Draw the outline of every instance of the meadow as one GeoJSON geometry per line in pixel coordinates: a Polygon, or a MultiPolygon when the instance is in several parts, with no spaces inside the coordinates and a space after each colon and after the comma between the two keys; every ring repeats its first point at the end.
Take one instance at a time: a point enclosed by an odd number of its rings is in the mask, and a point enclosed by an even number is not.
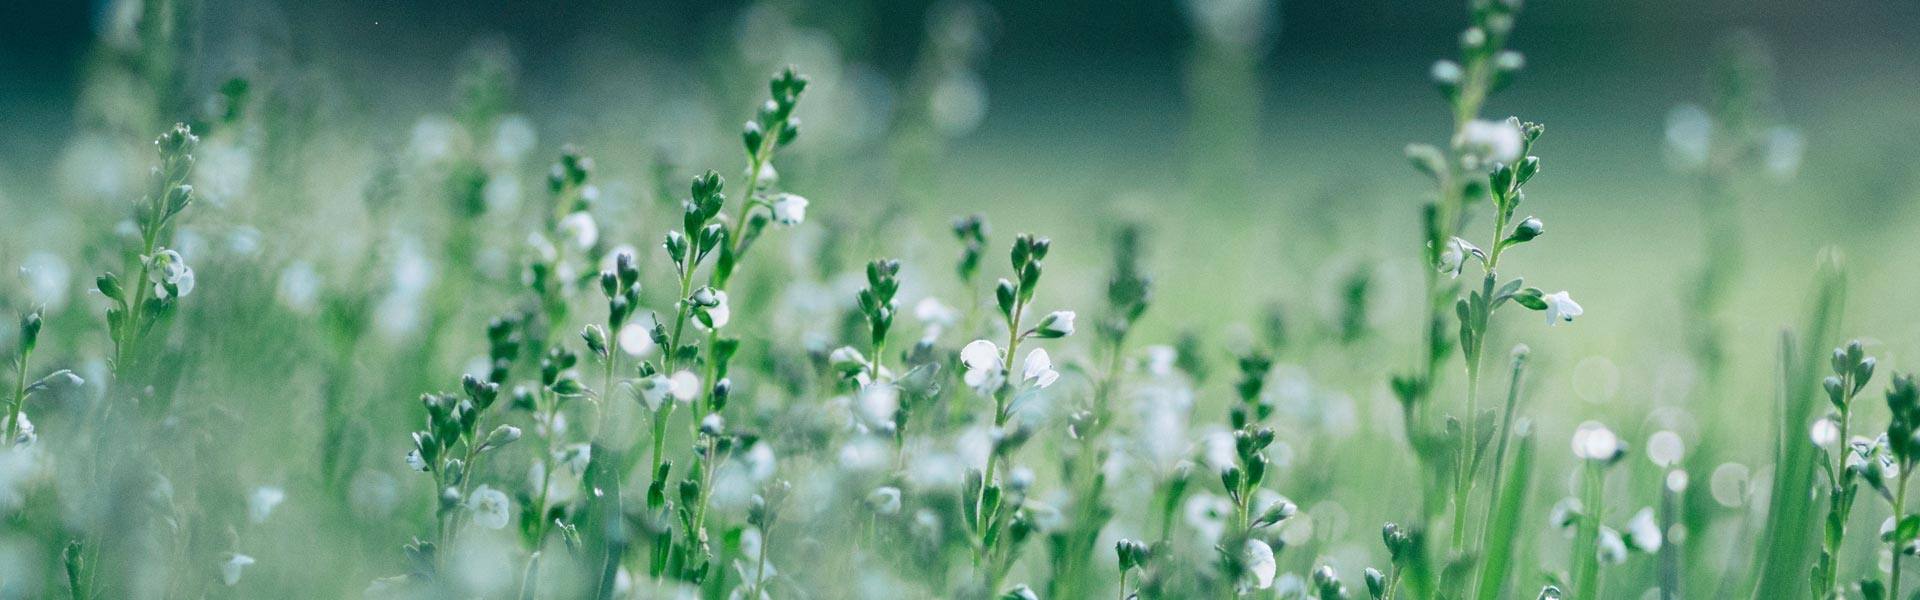
{"type": "MultiPolygon", "coordinates": [[[[1486,0],[1386,11],[1350,48],[1327,41],[1356,12],[1249,0],[1142,3],[1134,17],[1080,3],[667,3],[577,10],[502,3],[511,36],[421,34],[477,10],[185,0],[126,0],[89,5],[72,64],[0,77],[7,140],[0,149],[0,311],[19,325],[0,328],[0,598],[1445,598],[1920,598],[1920,499],[1907,499],[1920,450],[1920,389],[1905,358],[1919,349],[1914,150],[1912,10],[1873,7],[1834,27],[1881,19],[1844,45],[1794,27],[1750,27],[1721,13],[1627,32],[1601,8],[1486,0]],[[1039,63],[1060,17],[1087,31],[1161,32],[1100,63],[1039,63]],[[657,39],[623,41],[631,18],[657,39]]],[[[5,45],[9,68],[52,44],[5,45]]]]}

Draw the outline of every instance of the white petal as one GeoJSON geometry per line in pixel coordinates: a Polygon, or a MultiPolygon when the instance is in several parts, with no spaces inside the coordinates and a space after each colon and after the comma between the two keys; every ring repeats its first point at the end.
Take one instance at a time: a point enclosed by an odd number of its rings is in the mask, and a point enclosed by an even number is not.
{"type": "Polygon", "coordinates": [[[1049,355],[1044,348],[1036,348],[1029,353],[1023,363],[1023,380],[1032,380],[1040,378],[1053,370],[1049,355]]]}
{"type": "Polygon", "coordinates": [[[962,363],[970,369],[984,369],[996,367],[1000,360],[1000,350],[993,342],[986,340],[975,340],[964,347],[960,354],[962,363]]]}

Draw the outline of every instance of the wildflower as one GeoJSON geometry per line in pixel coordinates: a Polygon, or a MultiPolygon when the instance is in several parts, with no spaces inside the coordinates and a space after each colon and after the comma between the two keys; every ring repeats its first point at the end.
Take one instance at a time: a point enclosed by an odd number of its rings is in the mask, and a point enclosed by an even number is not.
{"type": "Polygon", "coordinates": [[[241,578],[243,569],[255,563],[255,559],[247,555],[235,553],[231,553],[221,565],[221,575],[223,583],[229,587],[237,585],[241,578]]]}
{"type": "Polygon", "coordinates": [[[1599,530],[1596,551],[1602,564],[1619,564],[1625,561],[1627,554],[1627,545],[1619,532],[1603,525],[1599,530]]]}
{"type": "Polygon", "coordinates": [[[254,489],[248,496],[248,515],[251,522],[257,524],[264,523],[276,507],[286,499],[286,493],[280,488],[268,486],[262,486],[254,489]]]}
{"type": "Polygon", "coordinates": [[[1547,305],[1548,325],[1555,325],[1562,321],[1572,322],[1574,318],[1583,315],[1583,308],[1571,298],[1566,290],[1547,295],[1542,299],[1547,305]]]}
{"type": "Polygon", "coordinates": [[[424,472],[428,470],[428,465],[417,449],[408,452],[405,457],[405,464],[412,470],[418,472],[424,472]]]}
{"type": "Polygon", "coordinates": [[[975,340],[964,347],[959,355],[965,369],[964,380],[967,385],[984,394],[998,388],[1004,379],[999,348],[993,342],[985,340],[975,340]]]}
{"type": "Polygon", "coordinates": [[[490,529],[503,529],[509,521],[510,501],[505,493],[484,484],[472,492],[467,501],[467,508],[473,513],[472,518],[474,524],[490,529]]]}
{"type": "Polygon", "coordinates": [[[177,251],[163,248],[151,256],[145,258],[147,265],[149,279],[154,285],[154,292],[157,298],[164,299],[187,296],[193,290],[195,283],[194,273],[177,251]]]}
{"type": "Polygon", "coordinates": [[[802,196],[786,193],[780,193],[774,198],[771,204],[772,217],[775,222],[781,225],[790,226],[798,225],[804,222],[809,201],[802,196]]]}
{"type": "Polygon", "coordinates": [[[884,486],[875,489],[866,498],[867,505],[878,514],[890,516],[899,513],[901,506],[901,489],[890,486],[884,486]]]}
{"type": "Polygon", "coordinates": [[[1076,315],[1074,311],[1055,311],[1045,316],[1033,330],[1036,336],[1043,339],[1059,338],[1071,335],[1074,330],[1074,324],[1076,315]]]}
{"type": "Polygon", "coordinates": [[[577,443],[566,446],[555,452],[554,457],[555,462],[565,466],[576,475],[583,474],[591,461],[591,445],[584,443],[577,443]]]}
{"type": "Polygon", "coordinates": [[[1045,388],[1051,386],[1059,377],[1059,373],[1053,369],[1049,356],[1045,349],[1033,349],[1023,362],[1023,381],[1033,381],[1038,388],[1045,388]]]}
{"type": "Polygon", "coordinates": [[[1831,448],[1837,443],[1840,434],[1838,426],[1832,418],[1822,418],[1815,421],[1810,430],[1810,439],[1816,445],[1823,448],[1831,448]]]}
{"type": "Polygon", "coordinates": [[[1448,241],[1439,256],[1438,272],[1446,273],[1451,277],[1457,278],[1465,264],[1466,250],[1460,238],[1453,238],[1448,241]]]}
{"type": "Polygon", "coordinates": [[[1509,164],[1519,159],[1523,148],[1522,131],[1511,121],[1474,120],[1469,122],[1462,127],[1455,144],[1466,151],[1470,155],[1490,163],[1501,164],[1509,164]]]}
{"type": "Polygon", "coordinates": [[[679,370],[670,379],[672,397],[677,401],[684,403],[690,402],[699,396],[701,392],[701,383],[699,377],[689,370],[679,370]]]}
{"type": "Polygon", "coordinates": [[[590,212],[581,211],[570,214],[561,220],[558,225],[558,230],[571,245],[577,249],[584,250],[592,248],[598,240],[598,232],[597,223],[590,212]]]}
{"type": "Polygon", "coordinates": [[[1249,584],[1256,589],[1267,589],[1272,586],[1277,567],[1272,548],[1264,541],[1257,539],[1249,539],[1245,544],[1244,557],[1247,574],[1251,576],[1252,580],[1249,584]]]}
{"type": "Polygon", "coordinates": [[[1588,421],[1578,426],[1572,437],[1572,445],[1574,454],[1577,458],[1610,462],[1625,452],[1615,432],[1596,422],[1588,421]]]}
{"type": "Polygon", "coordinates": [[[1636,550],[1643,552],[1650,553],[1658,551],[1664,541],[1661,529],[1650,507],[1642,507],[1627,524],[1625,536],[1627,542],[1636,550]]]}
{"type": "Polygon", "coordinates": [[[914,307],[914,317],[924,324],[926,330],[921,339],[931,340],[937,338],[945,329],[954,325],[960,319],[957,311],[941,302],[938,298],[929,296],[916,303],[914,307]]]}
{"type": "Polygon", "coordinates": [[[695,292],[693,300],[698,307],[696,315],[695,324],[706,330],[718,329],[725,326],[730,320],[730,310],[728,302],[728,296],[726,292],[709,288],[703,288],[695,292]]]}

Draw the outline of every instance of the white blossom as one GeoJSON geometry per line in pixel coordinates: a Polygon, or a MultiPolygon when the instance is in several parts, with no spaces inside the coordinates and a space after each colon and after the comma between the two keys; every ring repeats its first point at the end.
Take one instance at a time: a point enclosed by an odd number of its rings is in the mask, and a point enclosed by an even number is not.
{"type": "Polygon", "coordinates": [[[566,241],[576,249],[583,250],[592,248],[597,241],[599,233],[597,223],[590,212],[580,211],[568,215],[561,220],[558,225],[558,230],[566,241]]]}
{"type": "Polygon", "coordinates": [[[265,522],[275,508],[285,500],[286,496],[285,491],[281,488],[269,486],[256,487],[249,495],[247,503],[249,519],[252,523],[259,524],[265,522]]]}
{"type": "Polygon", "coordinates": [[[498,530],[506,526],[510,518],[510,500],[504,492],[483,484],[472,492],[467,501],[467,507],[472,513],[472,522],[482,527],[498,530]]]}
{"type": "Polygon", "coordinates": [[[780,193],[771,202],[772,219],[778,224],[788,226],[798,225],[804,222],[809,202],[806,198],[794,194],[780,193]]]}
{"type": "Polygon", "coordinates": [[[230,587],[237,585],[241,578],[243,569],[255,563],[255,559],[245,554],[232,553],[228,556],[226,560],[222,562],[220,569],[223,584],[230,587]]]}
{"type": "Polygon", "coordinates": [[[1272,586],[1277,567],[1272,548],[1264,541],[1257,539],[1248,539],[1245,546],[1245,564],[1248,574],[1251,578],[1250,585],[1256,589],[1267,589],[1272,586]]]}
{"type": "Polygon", "coordinates": [[[1583,315],[1584,311],[1582,307],[1572,299],[1566,291],[1561,291],[1542,297],[1547,304],[1546,311],[1549,325],[1556,325],[1560,322],[1571,322],[1577,317],[1583,315]]]}

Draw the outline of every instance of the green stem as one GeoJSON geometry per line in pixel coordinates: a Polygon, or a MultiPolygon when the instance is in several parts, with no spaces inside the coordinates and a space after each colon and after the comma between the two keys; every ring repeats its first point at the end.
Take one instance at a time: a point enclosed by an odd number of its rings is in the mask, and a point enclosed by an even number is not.
{"type": "Polygon", "coordinates": [[[1573,580],[1575,600],[1592,600],[1599,597],[1598,557],[1597,550],[1599,528],[1603,517],[1602,509],[1604,477],[1604,467],[1598,459],[1589,459],[1584,467],[1584,476],[1582,494],[1584,507],[1587,512],[1581,520],[1576,541],[1573,547],[1571,559],[1575,566],[1573,580]]]}
{"type": "MultiPolygon", "coordinates": [[[[1901,547],[1900,542],[1896,537],[1893,546],[1888,598],[1899,599],[1902,573],[1902,560],[1905,549],[1901,547]]],[[[1910,471],[1913,465],[1907,465],[1899,473],[1893,511],[1897,531],[1899,522],[1905,515],[1904,509],[1910,471]]]]}
{"type": "Polygon", "coordinates": [[[16,362],[17,374],[17,383],[13,401],[10,406],[6,437],[1,443],[10,445],[19,435],[19,421],[26,398],[26,385],[27,371],[31,350],[23,349],[16,362]]]}

